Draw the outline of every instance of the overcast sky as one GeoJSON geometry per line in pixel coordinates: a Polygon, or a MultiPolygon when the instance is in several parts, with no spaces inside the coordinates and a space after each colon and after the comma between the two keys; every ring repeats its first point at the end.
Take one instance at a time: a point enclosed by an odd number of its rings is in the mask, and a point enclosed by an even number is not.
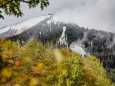
{"type": "Polygon", "coordinates": [[[22,4],[21,8],[24,13],[23,17],[22,18],[18,18],[11,16],[6,16],[5,14],[5,20],[0,20],[0,28],[3,28],[1,27],[11,25],[13,24],[27,20],[31,18],[40,16],[45,15],[49,14],[47,13],[51,13],[55,14],[56,17],[63,21],[68,22],[75,23],[79,25],[80,26],[84,27],[88,28],[87,27],[91,29],[91,28],[100,30],[104,30],[108,31],[115,32],[115,0],[50,0],[50,6],[49,6],[45,9],[42,12],[39,7],[39,6],[34,9],[28,9],[28,7],[24,4],[22,4]]]}

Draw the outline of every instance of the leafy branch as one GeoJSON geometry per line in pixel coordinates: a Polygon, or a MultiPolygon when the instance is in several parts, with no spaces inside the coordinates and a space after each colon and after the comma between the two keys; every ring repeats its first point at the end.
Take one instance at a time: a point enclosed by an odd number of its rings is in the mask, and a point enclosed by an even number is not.
{"type": "Polygon", "coordinates": [[[4,19],[4,17],[2,13],[4,12],[5,14],[9,15],[13,15],[19,17],[23,15],[23,14],[20,8],[21,3],[26,3],[30,9],[33,8],[34,8],[39,5],[40,5],[40,7],[42,10],[49,5],[49,1],[47,0],[0,0],[0,18],[4,19]]]}

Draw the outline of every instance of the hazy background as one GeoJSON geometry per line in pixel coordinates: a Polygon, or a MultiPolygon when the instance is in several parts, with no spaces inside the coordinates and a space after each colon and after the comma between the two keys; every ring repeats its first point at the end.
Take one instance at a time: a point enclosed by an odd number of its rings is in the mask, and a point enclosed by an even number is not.
{"type": "Polygon", "coordinates": [[[19,18],[18,18],[11,16],[6,16],[5,14],[5,20],[0,19],[0,28],[17,23],[27,20],[31,18],[40,16],[45,15],[47,15],[49,13],[55,14],[55,16],[61,20],[66,22],[70,22],[78,24],[80,26],[92,29],[104,30],[108,31],[115,32],[115,4],[115,0],[48,0],[50,1],[50,5],[42,11],[40,10],[39,6],[34,9],[28,9],[28,7],[24,4],[22,4],[21,8],[24,13],[23,17],[19,18]]]}

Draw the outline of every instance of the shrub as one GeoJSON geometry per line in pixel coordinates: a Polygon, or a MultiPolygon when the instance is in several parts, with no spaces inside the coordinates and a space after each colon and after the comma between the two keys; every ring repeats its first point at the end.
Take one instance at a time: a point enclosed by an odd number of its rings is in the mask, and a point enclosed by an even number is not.
{"type": "Polygon", "coordinates": [[[35,40],[29,42],[23,46],[20,46],[19,42],[13,42],[9,40],[1,40],[0,43],[0,52],[2,64],[3,65],[0,71],[0,84],[3,85],[13,86],[17,85],[26,86],[24,85],[31,86],[75,86],[113,86],[113,84],[108,78],[106,72],[103,68],[102,65],[99,60],[92,56],[89,56],[86,58],[81,59],[79,54],[75,53],[76,52],[71,52],[67,49],[63,48],[59,49],[56,49],[52,47],[44,47],[43,44],[35,40]]]}

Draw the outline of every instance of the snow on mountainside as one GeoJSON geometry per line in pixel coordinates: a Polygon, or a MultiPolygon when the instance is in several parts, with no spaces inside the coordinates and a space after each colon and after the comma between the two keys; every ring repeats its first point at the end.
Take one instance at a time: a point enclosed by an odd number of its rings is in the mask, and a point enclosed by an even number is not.
{"type": "MultiPolygon", "coordinates": [[[[64,46],[69,48],[67,41],[67,37],[66,33],[67,29],[65,23],[64,24],[58,19],[53,15],[47,15],[49,16],[44,16],[36,18],[33,18],[21,23],[10,26],[7,27],[0,30],[0,38],[4,38],[11,37],[17,35],[19,35],[23,33],[23,35],[26,35],[18,38],[24,38],[23,42],[24,40],[25,42],[27,38],[29,41],[32,37],[36,35],[38,35],[40,38],[40,40],[48,39],[49,36],[50,38],[50,34],[55,34],[53,35],[52,36],[52,37],[56,35],[55,33],[58,33],[56,34],[60,33],[61,34],[56,36],[58,37],[59,35],[59,39],[57,40],[57,44],[61,46],[64,46]],[[28,37],[30,36],[26,37],[27,36],[26,33],[27,35],[29,30],[29,33],[33,33],[33,36],[31,36],[30,39],[28,37]],[[43,37],[46,36],[45,38],[43,37]],[[36,27],[36,31],[35,29],[36,27]]],[[[82,53],[78,51],[79,49],[77,49],[78,53],[82,55],[83,57],[83,53],[82,53]]],[[[82,47],[80,49],[83,50],[82,47]]],[[[71,48],[71,50],[75,50],[73,49],[71,48]]]]}
{"type": "Polygon", "coordinates": [[[10,26],[7,27],[0,30],[0,34],[5,32],[11,29],[11,30],[16,29],[17,31],[16,35],[17,34],[19,34],[25,30],[26,30],[37,24],[42,21],[50,17],[49,14],[48,16],[44,16],[36,18],[33,18],[21,23],[10,26]]]}
{"type": "Polygon", "coordinates": [[[63,22],[61,21],[57,18],[54,16],[52,16],[50,20],[47,21],[47,24],[51,24],[53,22],[55,24],[56,24],[58,20],[58,22],[63,22]]]}
{"type": "Polygon", "coordinates": [[[67,38],[66,32],[65,34],[67,28],[66,27],[65,25],[63,28],[63,31],[61,36],[58,41],[57,40],[58,45],[64,45],[65,46],[71,50],[77,52],[75,53],[79,53],[82,57],[85,57],[87,54],[84,50],[82,46],[81,46],[75,42],[71,43],[72,44],[68,47],[67,38]]]}
{"type": "Polygon", "coordinates": [[[37,18],[33,18],[21,23],[16,24],[11,26],[6,27],[0,30],[0,38],[7,38],[12,37],[16,35],[19,35],[25,32],[29,31],[30,33],[30,30],[33,34],[34,36],[36,33],[36,36],[38,32],[39,33],[42,35],[42,33],[44,33],[48,34],[47,31],[48,33],[50,29],[50,32],[54,31],[53,32],[57,29],[62,27],[60,27],[57,27],[57,25],[61,26],[60,25],[62,22],[57,19],[54,15],[48,15],[46,16],[39,17],[37,18]],[[55,27],[56,28],[53,28],[51,27],[55,27]]]}
{"type": "Polygon", "coordinates": [[[68,46],[67,39],[67,37],[65,33],[66,29],[66,25],[65,27],[64,25],[62,35],[60,37],[58,41],[57,40],[58,45],[63,45],[68,46]]]}
{"type": "Polygon", "coordinates": [[[74,51],[78,53],[83,57],[85,57],[87,54],[84,50],[83,48],[84,47],[77,44],[74,42],[70,45],[70,50],[74,51]]]}
{"type": "Polygon", "coordinates": [[[53,15],[47,15],[49,16],[44,16],[36,18],[33,18],[24,22],[11,26],[4,28],[1,30],[0,31],[0,38],[6,38],[10,39],[14,41],[18,40],[23,44],[30,40],[32,38],[36,39],[44,43],[49,42],[53,42],[51,43],[57,44],[62,47],[66,47],[72,50],[73,51],[77,52],[83,56],[87,53],[94,54],[98,55],[98,53],[114,53],[115,51],[115,40],[114,42],[115,34],[113,33],[106,32],[102,31],[98,31],[93,29],[91,30],[87,30],[89,29],[82,27],[78,27],[80,26],[70,23],[65,23],[59,20],[53,15]],[[82,42],[80,43],[85,47],[81,47],[78,43],[78,42],[82,42]],[[112,44],[111,47],[110,46],[109,48],[110,44],[112,44]]]}

